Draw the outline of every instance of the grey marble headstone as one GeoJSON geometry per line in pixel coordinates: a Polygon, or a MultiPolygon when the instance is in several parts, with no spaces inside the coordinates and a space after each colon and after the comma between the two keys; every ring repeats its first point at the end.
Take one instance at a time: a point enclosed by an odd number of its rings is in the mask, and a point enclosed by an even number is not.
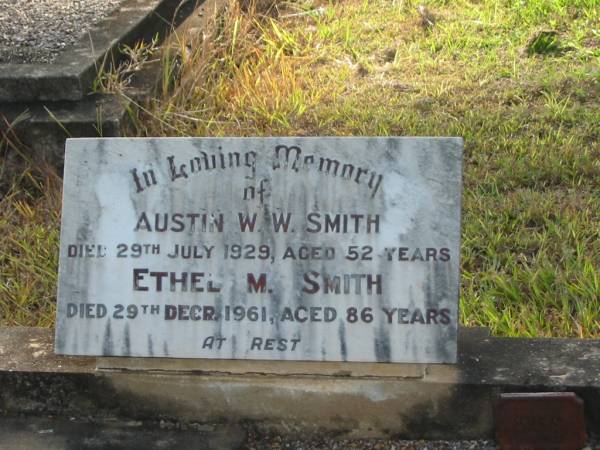
{"type": "Polygon", "coordinates": [[[456,138],[326,138],[233,138],[77,139],[67,141],[61,238],[56,343],[58,354],[121,356],[286,360],[451,363],[456,361],[459,273],[462,139],[456,138]]]}

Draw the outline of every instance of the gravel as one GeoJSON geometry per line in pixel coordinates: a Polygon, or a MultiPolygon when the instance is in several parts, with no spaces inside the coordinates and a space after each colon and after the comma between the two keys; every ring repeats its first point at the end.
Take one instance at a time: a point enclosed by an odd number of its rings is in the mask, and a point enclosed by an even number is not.
{"type": "MultiPolygon", "coordinates": [[[[345,440],[330,439],[326,438],[317,440],[292,440],[282,436],[258,437],[252,434],[244,448],[250,450],[500,450],[499,446],[492,440],[425,440],[367,439],[345,440]]],[[[600,441],[595,437],[589,440],[587,446],[582,450],[600,450],[600,441]]]]}
{"type": "Polygon", "coordinates": [[[360,439],[350,440],[325,439],[319,440],[290,440],[281,436],[272,436],[260,438],[251,435],[245,448],[249,450],[367,450],[499,450],[498,446],[491,440],[467,440],[453,441],[439,440],[435,441],[411,440],[360,439]]]}
{"type": "Polygon", "coordinates": [[[0,0],[0,63],[52,63],[60,52],[76,42],[88,32],[92,26],[115,10],[125,0],[0,0]]]}

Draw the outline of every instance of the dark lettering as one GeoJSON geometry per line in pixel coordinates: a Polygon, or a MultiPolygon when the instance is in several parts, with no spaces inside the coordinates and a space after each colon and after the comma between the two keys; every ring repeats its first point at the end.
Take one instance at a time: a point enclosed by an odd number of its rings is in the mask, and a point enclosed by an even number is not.
{"type": "Polygon", "coordinates": [[[311,276],[316,279],[319,275],[319,273],[314,271],[310,271],[310,272],[304,274],[303,278],[305,282],[305,283],[309,283],[310,287],[303,287],[302,291],[309,294],[314,294],[318,292],[320,287],[318,283],[311,278],[311,276]]]}

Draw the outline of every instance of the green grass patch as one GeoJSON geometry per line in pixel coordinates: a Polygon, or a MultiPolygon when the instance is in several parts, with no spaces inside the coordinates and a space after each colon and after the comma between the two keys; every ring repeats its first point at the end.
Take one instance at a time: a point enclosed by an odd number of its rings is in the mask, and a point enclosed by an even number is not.
{"type": "MultiPolygon", "coordinates": [[[[231,3],[225,13],[215,18],[213,27],[201,35],[196,31],[181,33],[164,55],[166,74],[160,92],[134,118],[133,136],[356,135],[461,136],[465,139],[462,262],[461,317],[463,324],[489,326],[495,335],[528,336],[600,337],[600,0],[581,0],[381,1],[348,0],[343,2],[306,0],[274,6],[231,3]]],[[[33,260],[46,269],[54,267],[58,244],[50,240],[33,260]]],[[[31,302],[54,293],[52,281],[29,292],[31,302]]],[[[0,255],[22,251],[3,242],[0,255]]],[[[8,298],[0,286],[0,304],[9,304],[8,298]]],[[[49,237],[56,224],[44,222],[49,237]]],[[[3,274],[2,284],[14,283],[10,277],[3,274]]],[[[3,320],[13,323],[11,315],[3,320]]]]}

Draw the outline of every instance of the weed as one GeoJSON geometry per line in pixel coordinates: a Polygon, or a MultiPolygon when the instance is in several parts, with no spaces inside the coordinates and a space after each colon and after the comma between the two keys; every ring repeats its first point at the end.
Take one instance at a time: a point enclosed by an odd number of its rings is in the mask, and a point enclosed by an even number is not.
{"type": "Polygon", "coordinates": [[[526,52],[530,55],[536,54],[540,55],[557,54],[561,52],[563,48],[560,43],[558,32],[553,30],[544,30],[535,33],[526,45],[526,52]]]}
{"type": "Polygon", "coordinates": [[[157,53],[159,49],[158,43],[159,39],[158,34],[149,42],[139,41],[132,47],[125,45],[120,48],[120,52],[123,57],[120,63],[109,62],[110,53],[107,54],[102,63],[97,69],[97,75],[93,83],[92,88],[93,92],[120,92],[128,86],[134,74],[155,61],[154,57],[157,53]]]}

